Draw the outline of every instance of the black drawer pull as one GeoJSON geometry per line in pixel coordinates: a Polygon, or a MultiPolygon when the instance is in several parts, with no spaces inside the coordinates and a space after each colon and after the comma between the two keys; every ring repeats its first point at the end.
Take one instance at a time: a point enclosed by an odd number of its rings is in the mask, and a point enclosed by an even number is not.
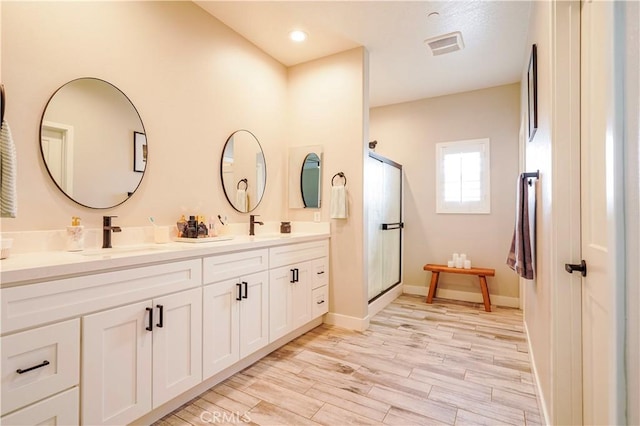
{"type": "Polygon", "coordinates": [[[242,283],[244,287],[244,295],[241,297],[245,299],[248,298],[248,283],[243,281],[242,283]]]}
{"type": "Polygon", "coordinates": [[[148,325],[145,329],[148,331],[152,331],[153,329],[153,308],[147,307],[146,310],[147,311],[149,312],[149,320],[148,325]]]}
{"type": "Polygon", "coordinates": [[[317,304],[319,305],[325,303],[325,300],[320,300],[322,301],[318,301],[317,304]]]}
{"type": "Polygon", "coordinates": [[[241,301],[242,299],[242,287],[241,283],[236,283],[237,290],[238,290],[236,298],[237,301],[241,301]]]}
{"type": "Polygon", "coordinates": [[[24,369],[18,369],[15,371],[19,374],[23,374],[33,370],[41,368],[46,366],[50,364],[50,362],[46,360],[40,364],[24,369]]]}
{"type": "Polygon", "coordinates": [[[317,275],[321,275],[325,273],[324,269],[323,271],[317,272],[317,275]]]}
{"type": "Polygon", "coordinates": [[[159,309],[159,322],[155,325],[159,328],[163,328],[163,305],[158,304],[158,305],[155,306],[159,309]]]}

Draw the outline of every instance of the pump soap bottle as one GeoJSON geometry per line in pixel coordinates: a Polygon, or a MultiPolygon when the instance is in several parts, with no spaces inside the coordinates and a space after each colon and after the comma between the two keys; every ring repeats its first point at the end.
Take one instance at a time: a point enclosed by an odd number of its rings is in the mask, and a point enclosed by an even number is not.
{"type": "Polygon", "coordinates": [[[67,238],[67,251],[82,251],[84,248],[84,226],[80,225],[80,218],[73,216],[72,219],[71,226],[67,226],[67,230],[66,234],[67,238]]]}

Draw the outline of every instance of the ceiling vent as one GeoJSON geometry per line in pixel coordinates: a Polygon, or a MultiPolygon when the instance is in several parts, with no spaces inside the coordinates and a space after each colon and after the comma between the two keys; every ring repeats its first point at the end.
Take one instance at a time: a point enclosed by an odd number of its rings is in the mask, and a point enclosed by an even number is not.
{"type": "Polygon", "coordinates": [[[431,49],[432,54],[436,56],[445,54],[460,50],[464,48],[464,44],[463,42],[461,33],[458,31],[427,39],[423,42],[431,49]]]}

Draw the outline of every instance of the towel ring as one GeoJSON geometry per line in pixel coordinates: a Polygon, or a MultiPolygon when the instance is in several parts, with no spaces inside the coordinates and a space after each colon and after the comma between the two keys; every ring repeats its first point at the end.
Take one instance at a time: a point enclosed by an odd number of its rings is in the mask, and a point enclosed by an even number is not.
{"type": "Polygon", "coordinates": [[[247,178],[245,178],[240,180],[239,180],[237,184],[237,189],[242,189],[247,190],[248,188],[248,182],[247,178]],[[240,188],[240,187],[243,182],[245,186],[244,188],[240,188]]]}
{"type": "Polygon", "coordinates": [[[344,181],[344,185],[345,187],[347,183],[347,179],[344,173],[342,172],[337,172],[332,178],[331,182],[332,186],[335,186],[334,181],[336,177],[341,177],[344,181]]]}
{"type": "Polygon", "coordinates": [[[4,85],[0,84],[0,128],[2,128],[2,124],[4,120],[5,110],[6,101],[4,85]]]}

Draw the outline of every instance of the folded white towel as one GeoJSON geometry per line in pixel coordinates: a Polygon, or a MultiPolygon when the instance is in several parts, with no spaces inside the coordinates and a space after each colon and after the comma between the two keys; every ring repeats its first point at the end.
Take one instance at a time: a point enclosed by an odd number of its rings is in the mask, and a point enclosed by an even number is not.
{"type": "Polygon", "coordinates": [[[246,212],[248,211],[247,194],[245,189],[237,189],[236,196],[236,209],[242,212],[246,212]]]}
{"type": "Polygon", "coordinates": [[[16,218],[17,214],[17,193],[16,189],[17,175],[17,162],[15,145],[13,141],[10,129],[6,120],[2,122],[2,129],[0,129],[0,166],[1,170],[0,187],[0,217],[16,218]]]}
{"type": "Polygon", "coordinates": [[[330,212],[330,217],[333,219],[347,219],[347,193],[345,185],[337,185],[332,187],[331,197],[330,212]]]}

